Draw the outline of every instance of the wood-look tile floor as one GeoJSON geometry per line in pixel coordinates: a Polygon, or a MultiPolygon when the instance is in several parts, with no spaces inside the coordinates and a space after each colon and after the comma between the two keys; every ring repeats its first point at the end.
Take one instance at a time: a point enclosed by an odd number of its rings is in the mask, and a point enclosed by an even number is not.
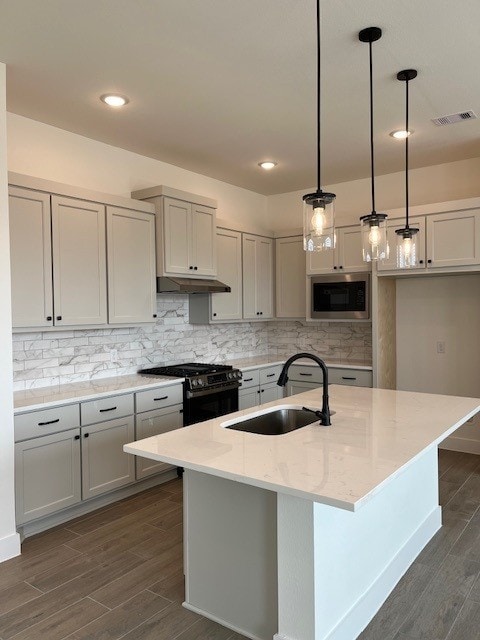
{"type": "MultiPolygon", "coordinates": [[[[184,587],[182,569],[182,481],[172,481],[69,522],[25,541],[22,548],[22,555],[0,565],[0,640],[119,640],[243,640],[240,636],[183,608],[184,587]]],[[[440,492],[445,524],[407,572],[359,640],[480,640],[480,456],[441,451],[440,456],[440,492]]]]}

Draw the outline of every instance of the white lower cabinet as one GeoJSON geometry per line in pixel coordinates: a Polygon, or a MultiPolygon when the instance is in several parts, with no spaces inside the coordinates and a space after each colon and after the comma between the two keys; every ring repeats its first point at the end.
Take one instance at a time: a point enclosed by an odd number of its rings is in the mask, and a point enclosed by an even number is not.
{"type": "MultiPolygon", "coordinates": [[[[301,393],[317,388],[322,387],[322,372],[319,367],[304,365],[292,365],[288,373],[289,379],[287,386],[287,395],[289,396],[301,393]]],[[[372,371],[363,369],[328,367],[329,384],[353,386],[373,387],[373,382],[372,371]]]]}
{"type": "Polygon", "coordinates": [[[126,485],[135,480],[135,467],[133,455],[123,453],[123,445],[134,441],[134,416],[129,416],[81,428],[82,452],[82,496],[84,500],[126,485]]]}
{"type": "Polygon", "coordinates": [[[301,381],[289,380],[286,388],[287,390],[285,395],[290,396],[302,393],[321,387],[321,383],[315,382],[307,382],[301,381]]]}
{"type": "MultiPolygon", "coordinates": [[[[183,405],[177,403],[177,405],[145,412],[136,416],[136,440],[147,438],[183,427],[183,405]]],[[[136,479],[141,479],[172,468],[169,464],[136,456],[136,479]]]]}
{"type": "Polygon", "coordinates": [[[76,428],[57,433],[15,443],[15,472],[16,516],[17,524],[22,524],[47,515],[81,502],[81,466],[80,443],[80,429],[76,428]]]}
{"type": "Polygon", "coordinates": [[[250,408],[263,404],[281,399],[284,395],[284,389],[276,384],[281,371],[281,366],[274,365],[258,369],[244,371],[240,389],[239,390],[239,410],[250,408]]]}

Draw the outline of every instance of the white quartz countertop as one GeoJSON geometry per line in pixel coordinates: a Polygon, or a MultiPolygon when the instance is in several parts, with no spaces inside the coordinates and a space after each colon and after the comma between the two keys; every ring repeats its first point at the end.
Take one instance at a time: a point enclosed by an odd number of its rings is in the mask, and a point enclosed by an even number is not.
{"type": "Polygon", "coordinates": [[[60,385],[19,391],[14,393],[14,412],[18,413],[47,408],[82,401],[98,399],[102,397],[109,396],[119,393],[125,393],[139,391],[171,385],[177,383],[183,382],[184,378],[180,378],[161,376],[151,376],[135,374],[97,379],[86,382],[72,383],[60,385]]]}
{"type": "Polygon", "coordinates": [[[356,510],[428,448],[435,446],[480,410],[480,399],[333,385],[330,389],[330,408],[336,412],[329,427],[323,427],[316,423],[279,436],[268,436],[246,433],[225,428],[220,425],[234,416],[256,415],[265,408],[280,405],[306,406],[321,409],[321,391],[317,389],[264,405],[261,410],[254,408],[125,445],[126,452],[282,493],[289,494],[351,511],[356,510]]]}
{"type": "MultiPolygon", "coordinates": [[[[288,358],[284,356],[261,355],[259,356],[237,359],[226,360],[225,363],[241,370],[249,370],[261,368],[268,365],[283,365],[288,358]]],[[[362,360],[356,360],[340,361],[326,358],[325,361],[327,367],[338,368],[366,370],[372,371],[372,364],[362,360]]],[[[300,359],[294,362],[292,366],[297,365],[319,367],[316,363],[308,359],[300,359]]]]}

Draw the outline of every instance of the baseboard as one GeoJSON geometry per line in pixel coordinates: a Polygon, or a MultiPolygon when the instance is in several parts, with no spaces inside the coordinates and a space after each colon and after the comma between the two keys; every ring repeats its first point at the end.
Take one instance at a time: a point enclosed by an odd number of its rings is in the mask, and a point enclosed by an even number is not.
{"type": "MultiPolygon", "coordinates": [[[[336,626],[323,640],[343,640],[356,638],[365,628],[381,607],[388,596],[415,559],[441,527],[441,507],[436,507],[423,522],[366,592],[352,607],[336,626]]],[[[290,640],[279,635],[277,640],[290,640]]]]}
{"type": "Polygon", "coordinates": [[[445,440],[441,443],[440,448],[443,449],[460,452],[473,454],[480,455],[480,440],[476,440],[470,439],[454,436],[450,436],[445,440]]]}
{"type": "Polygon", "coordinates": [[[19,534],[15,532],[15,533],[0,539],[0,563],[17,556],[21,554],[20,538],[19,534]]]}
{"type": "MultiPolygon", "coordinates": [[[[210,613],[192,605],[187,602],[183,602],[182,605],[185,608],[189,610],[213,621],[243,636],[252,640],[270,640],[266,638],[261,638],[258,636],[251,634],[245,630],[235,626],[224,620],[210,613]]],[[[282,640],[283,636],[278,636],[279,640],[282,640]]],[[[276,638],[276,635],[273,637],[276,638]]]]}
{"type": "Polygon", "coordinates": [[[18,532],[22,540],[26,538],[67,522],[73,519],[91,512],[99,508],[111,504],[145,490],[164,483],[177,477],[176,469],[172,469],[161,474],[153,476],[97,497],[91,499],[47,516],[24,524],[17,527],[18,532]]]}

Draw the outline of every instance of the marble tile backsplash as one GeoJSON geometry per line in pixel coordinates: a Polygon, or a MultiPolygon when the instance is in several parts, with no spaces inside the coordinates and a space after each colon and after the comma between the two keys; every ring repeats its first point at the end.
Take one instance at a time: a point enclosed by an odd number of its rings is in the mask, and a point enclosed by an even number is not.
{"type": "Polygon", "coordinates": [[[371,360],[371,325],[367,323],[324,323],[314,326],[295,321],[206,325],[192,325],[188,323],[188,296],[162,296],[158,300],[157,321],[155,325],[141,327],[25,333],[14,333],[13,340],[14,389],[19,390],[89,380],[89,379],[134,373],[140,368],[153,365],[193,361],[217,362],[227,359],[271,354],[280,356],[289,355],[301,350],[311,351],[340,360],[355,359],[371,360]]]}

